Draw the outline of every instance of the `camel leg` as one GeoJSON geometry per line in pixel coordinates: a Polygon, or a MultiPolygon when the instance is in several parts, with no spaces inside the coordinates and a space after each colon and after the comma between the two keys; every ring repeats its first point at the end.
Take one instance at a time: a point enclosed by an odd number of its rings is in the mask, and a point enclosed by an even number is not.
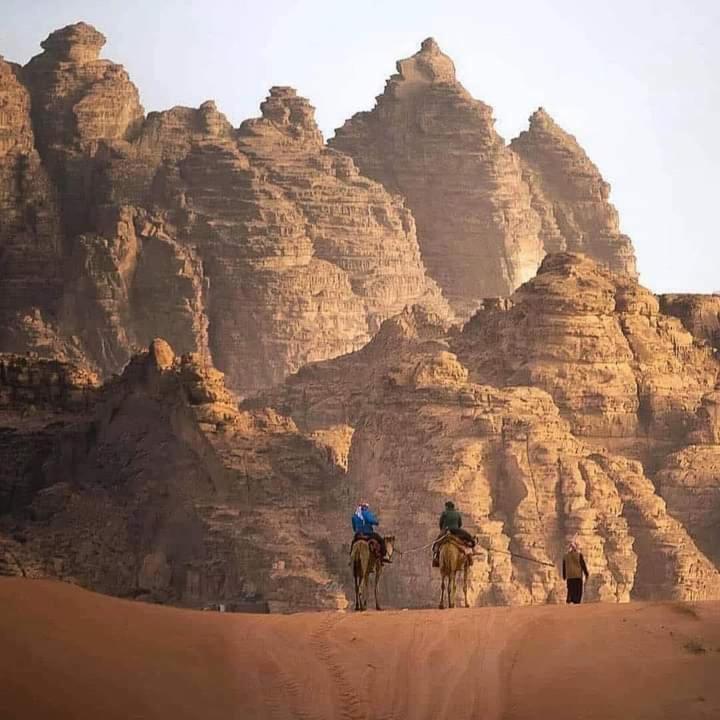
{"type": "Polygon", "coordinates": [[[358,573],[357,563],[354,563],[353,568],[354,579],[355,595],[355,611],[358,611],[360,608],[360,577],[358,573]]]}
{"type": "Polygon", "coordinates": [[[444,576],[441,571],[441,596],[439,605],[439,609],[444,609],[445,584],[445,576],[444,576]]]}
{"type": "Polygon", "coordinates": [[[382,569],[382,565],[377,565],[375,571],[374,594],[375,596],[376,610],[380,611],[382,609],[379,603],[378,596],[378,588],[382,569]]]}
{"type": "Polygon", "coordinates": [[[467,561],[464,566],[463,573],[463,585],[465,605],[466,608],[469,608],[468,595],[468,566],[467,561]]]}
{"type": "Polygon", "coordinates": [[[448,600],[448,607],[452,609],[455,607],[456,578],[455,571],[451,572],[449,577],[448,600]]]}
{"type": "Polygon", "coordinates": [[[368,585],[369,585],[369,565],[364,570],[363,576],[362,597],[361,606],[361,610],[364,611],[367,609],[368,585]]]}

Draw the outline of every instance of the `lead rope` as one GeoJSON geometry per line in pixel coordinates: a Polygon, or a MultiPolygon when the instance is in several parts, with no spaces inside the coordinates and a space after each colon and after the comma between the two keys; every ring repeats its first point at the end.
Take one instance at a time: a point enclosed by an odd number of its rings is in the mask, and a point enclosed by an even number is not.
{"type": "MultiPolygon", "coordinates": [[[[496,549],[489,549],[483,548],[484,551],[488,553],[492,552],[497,553],[506,554],[516,558],[542,565],[555,568],[554,564],[533,558],[508,551],[496,549]]],[[[401,557],[408,554],[431,547],[435,541],[433,541],[424,545],[402,551],[398,549],[394,549],[394,553],[397,553],[401,557]]]]}

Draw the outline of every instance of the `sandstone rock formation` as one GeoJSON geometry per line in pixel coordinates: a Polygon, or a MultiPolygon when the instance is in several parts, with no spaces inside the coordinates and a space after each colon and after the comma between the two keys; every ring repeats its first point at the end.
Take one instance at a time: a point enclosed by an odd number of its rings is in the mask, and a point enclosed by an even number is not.
{"type": "Polygon", "coordinates": [[[25,69],[0,60],[0,352],[0,574],[61,577],[107,593],[196,606],[219,602],[278,610],[344,606],[351,592],[347,563],[348,513],[360,497],[369,498],[405,553],[386,573],[386,594],[396,606],[434,605],[437,583],[423,549],[435,536],[437,512],[449,496],[457,501],[485,551],[473,566],[473,604],[560,602],[564,592],[556,564],[568,539],[578,539],[591,567],[589,598],[608,601],[648,598],[700,599],[720,596],[717,475],[720,464],[720,307],[716,296],[655,296],[636,283],[633,253],[608,200],[609,187],[575,141],[540,110],[509,148],[493,129],[492,111],[458,84],[453,65],[432,40],[399,66],[373,112],[356,115],[326,147],[309,103],[288,87],[272,87],[258,117],[233,128],[213,102],[144,115],[137,90],[122,67],[98,57],[105,38],[81,22],[51,34],[25,69]],[[458,328],[439,285],[460,316],[473,316],[458,328]]]}
{"type": "Polygon", "coordinates": [[[549,392],[576,434],[595,444],[643,461],[649,470],[654,470],[663,454],[687,441],[703,396],[714,389],[720,368],[709,347],[695,340],[677,319],[660,314],[657,299],[625,274],[614,274],[583,256],[568,254],[548,255],[534,278],[519,289],[504,309],[496,309],[490,303],[476,314],[452,345],[476,381],[504,385],[534,385],[549,392]]]}
{"type": "Polygon", "coordinates": [[[144,114],[138,92],[122,66],[98,58],[106,38],[91,26],[81,22],[53,32],[41,45],[45,51],[35,57],[23,68],[23,76],[32,97],[32,115],[38,149],[59,191],[62,203],[64,228],[68,237],[93,228],[93,200],[97,191],[94,157],[101,146],[129,139],[142,122],[144,114]]]}
{"type": "Polygon", "coordinates": [[[63,363],[0,355],[0,572],[64,578],[107,593],[196,606],[213,603],[270,605],[271,609],[344,606],[344,596],[337,578],[326,526],[303,521],[307,513],[332,517],[344,475],[321,442],[299,432],[292,421],[269,410],[240,413],[220,374],[195,356],[176,357],[168,344],[156,339],[148,352],[134,358],[121,377],[99,388],[94,378],[63,363]]]}
{"type": "Polygon", "coordinates": [[[261,117],[236,131],[212,103],[144,115],[137,91],[122,66],[98,58],[105,38],[88,24],[79,23],[54,32],[42,44],[44,51],[21,70],[3,64],[2,85],[9,107],[3,152],[8,155],[6,176],[8,228],[17,227],[12,238],[2,238],[6,282],[19,289],[7,295],[7,332],[0,349],[44,351],[49,337],[55,338],[55,357],[77,349],[103,376],[121,370],[135,352],[157,334],[167,338],[180,353],[197,352],[226,372],[230,386],[244,394],[279,381],[305,363],[359,349],[384,320],[410,304],[424,302],[444,315],[450,312],[436,285],[426,275],[417,244],[413,219],[400,198],[390,196],[380,185],[360,176],[350,157],[325,148],[310,105],[288,88],[272,88],[261,117]],[[42,256],[42,267],[33,267],[21,255],[27,248],[27,217],[37,218],[16,179],[27,154],[39,167],[37,150],[54,184],[33,177],[30,188],[49,196],[45,234],[55,244],[42,256]],[[29,333],[22,318],[36,316],[43,330],[29,333]],[[40,307],[34,298],[49,297],[40,307]],[[56,193],[60,212],[51,204],[56,193]]]}
{"type": "MultiPolygon", "coordinates": [[[[345,423],[354,428],[348,459],[348,482],[357,497],[370,497],[380,511],[382,524],[400,537],[400,549],[419,548],[435,536],[437,515],[446,497],[456,499],[486,552],[473,568],[472,602],[479,604],[559,601],[563,587],[556,570],[510,555],[507,551],[553,565],[570,537],[579,539],[593,574],[588,590],[593,599],[620,601],[632,598],[713,597],[720,589],[718,571],[697,547],[681,523],[671,516],[639,462],[607,452],[573,435],[561,411],[547,392],[515,382],[506,388],[473,382],[473,372],[452,349],[468,341],[421,312],[408,313],[386,322],[378,335],[363,350],[346,357],[306,367],[265,399],[280,411],[291,415],[303,430],[315,432],[345,423]]],[[[424,554],[407,553],[386,579],[395,603],[427,605],[435,601],[436,580],[424,554]]]]}
{"type": "Polygon", "coordinates": [[[701,599],[720,595],[717,545],[711,533],[718,502],[712,476],[720,430],[717,393],[711,381],[720,365],[706,345],[693,341],[678,320],[659,314],[655,297],[624,275],[617,275],[581,256],[565,254],[546,257],[537,277],[520,288],[512,299],[490,302],[461,330],[421,306],[385,321],[373,339],[358,352],[306,366],[279,387],[237,406],[218,373],[199,355],[177,358],[165,341],[156,340],[148,352],[132,360],[122,376],[98,389],[93,378],[30,358],[9,357],[0,369],[0,454],[7,459],[0,474],[0,533],[4,572],[64,577],[103,591],[199,606],[206,602],[267,603],[274,609],[343,605],[352,592],[346,563],[348,511],[360,497],[369,498],[380,514],[382,531],[395,533],[402,554],[385,575],[385,593],[392,605],[425,607],[436,602],[437,581],[423,547],[435,537],[437,513],[447,497],[456,500],[484,550],[473,566],[471,600],[475,605],[563,601],[563,585],[556,565],[569,538],[580,542],[591,569],[588,598],[609,601],[662,598],[701,599]]]}
{"type": "Polygon", "coordinates": [[[523,181],[519,161],[495,131],[491,107],[472,98],[456,79],[452,61],[441,52],[434,40],[429,37],[415,55],[397,63],[398,73],[389,79],[372,112],[358,113],[338,130],[330,145],[351,155],[362,172],[405,196],[415,217],[422,254],[431,276],[436,279],[455,308],[467,316],[484,296],[506,295],[532,276],[544,253],[538,236],[540,221],[532,208],[529,189],[523,181]]]}
{"type": "Polygon", "coordinates": [[[61,242],[59,219],[54,191],[36,149],[30,113],[30,96],[20,80],[21,71],[19,67],[5,62],[0,56],[0,342],[4,348],[12,344],[8,336],[13,328],[19,329],[14,321],[16,314],[22,310],[43,316],[55,312],[62,290],[61,279],[58,270],[61,242]]]}
{"type": "Polygon", "coordinates": [[[607,263],[613,269],[635,273],[634,256],[629,240],[618,232],[617,213],[607,201],[608,186],[571,136],[564,133],[541,111],[532,117],[530,130],[507,147],[495,130],[491,107],[472,97],[456,79],[453,63],[429,37],[414,56],[397,62],[397,74],[391,76],[373,111],[355,114],[330,141],[331,146],[352,155],[362,172],[405,196],[417,222],[420,247],[429,272],[461,315],[468,317],[486,296],[506,296],[534,274],[545,252],[571,251],[584,252],[607,263]]]}
{"type": "Polygon", "coordinates": [[[544,109],[540,108],[530,118],[529,129],[511,142],[510,147],[523,160],[523,177],[531,189],[532,205],[542,220],[540,236],[546,253],[563,252],[584,253],[602,262],[612,270],[636,276],[634,252],[629,237],[620,233],[618,212],[608,201],[610,187],[573,137],[560,128],[544,109]]]}
{"type": "Polygon", "coordinates": [[[361,176],[350,157],[325,147],[314,117],[314,109],[291,88],[275,87],[262,105],[263,118],[245,121],[239,129],[238,144],[254,166],[280,187],[302,212],[315,255],[319,259],[334,264],[344,271],[354,292],[364,304],[371,334],[378,329],[382,321],[399,312],[408,304],[424,303],[431,310],[445,314],[447,310],[437,285],[426,277],[417,242],[413,217],[399,197],[389,196],[382,186],[361,176]]]}
{"type": "Polygon", "coordinates": [[[674,316],[681,320],[686,329],[699,340],[704,340],[716,350],[720,352],[720,295],[674,294],[666,294],[658,296],[660,307],[663,313],[674,316]]]}

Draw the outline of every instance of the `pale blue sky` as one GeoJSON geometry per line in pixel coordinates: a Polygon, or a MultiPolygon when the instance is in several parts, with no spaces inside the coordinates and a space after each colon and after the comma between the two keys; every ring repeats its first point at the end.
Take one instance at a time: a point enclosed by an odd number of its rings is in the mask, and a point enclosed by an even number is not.
{"type": "Polygon", "coordinates": [[[373,1],[209,0],[203,3],[180,0],[0,0],[0,54],[22,64],[39,51],[39,43],[51,30],[82,19],[93,24],[109,38],[103,55],[125,65],[140,90],[146,112],[181,104],[196,106],[212,97],[235,124],[258,113],[258,106],[271,85],[293,85],[317,107],[318,122],[327,136],[355,111],[371,108],[396,60],[414,53],[423,39],[431,34],[455,61],[459,79],[474,96],[494,106],[500,133],[508,140],[525,127],[529,114],[541,104],[580,141],[612,186],[612,199],[620,211],[623,229],[635,242],[642,282],[656,291],[720,291],[720,233],[718,229],[720,178],[720,2],[716,0],[569,0],[373,1]]]}

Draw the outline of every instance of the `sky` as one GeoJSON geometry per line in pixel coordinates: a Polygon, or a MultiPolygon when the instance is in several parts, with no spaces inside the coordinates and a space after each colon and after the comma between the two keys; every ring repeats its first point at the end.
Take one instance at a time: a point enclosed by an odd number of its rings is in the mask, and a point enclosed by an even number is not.
{"type": "Polygon", "coordinates": [[[414,54],[423,39],[431,35],[455,62],[458,78],[473,96],[493,106],[498,130],[507,141],[523,130],[532,111],[542,105],[566,131],[573,133],[612,186],[611,200],[619,210],[622,230],[634,240],[642,282],[656,292],[720,292],[720,0],[473,0],[466,2],[413,0],[351,1],[233,0],[0,0],[0,55],[22,64],[40,51],[39,43],[53,30],[81,19],[94,25],[109,38],[102,55],[125,66],[140,92],[146,112],[213,99],[234,124],[259,114],[259,105],[272,85],[292,85],[317,108],[317,119],[326,137],[357,111],[371,109],[397,59],[414,54]]]}

